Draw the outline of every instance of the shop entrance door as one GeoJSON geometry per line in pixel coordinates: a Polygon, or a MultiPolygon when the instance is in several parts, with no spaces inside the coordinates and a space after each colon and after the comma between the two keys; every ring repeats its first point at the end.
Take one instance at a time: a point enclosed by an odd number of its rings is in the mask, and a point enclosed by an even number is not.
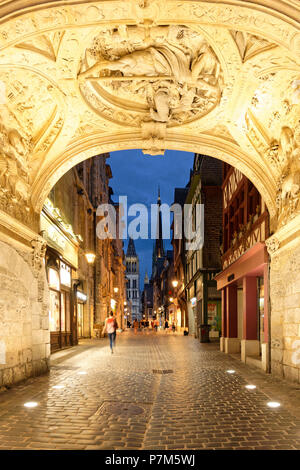
{"type": "Polygon", "coordinates": [[[78,338],[82,338],[83,336],[83,305],[82,303],[78,303],[77,306],[77,322],[78,338]]]}

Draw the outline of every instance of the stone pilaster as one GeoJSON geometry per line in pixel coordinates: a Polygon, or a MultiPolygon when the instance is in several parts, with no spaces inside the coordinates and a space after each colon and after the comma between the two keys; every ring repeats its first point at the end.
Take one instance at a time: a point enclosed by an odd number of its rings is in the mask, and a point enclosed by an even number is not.
{"type": "Polygon", "coordinates": [[[47,371],[50,353],[49,315],[49,296],[44,264],[44,256],[45,244],[42,238],[14,219],[6,215],[4,220],[0,218],[0,346],[1,351],[0,358],[0,387],[13,384],[34,375],[38,375],[47,371]]]}
{"type": "Polygon", "coordinates": [[[300,216],[298,216],[276,232],[276,234],[268,239],[266,244],[271,258],[270,273],[271,326],[271,371],[274,375],[278,375],[295,382],[300,382],[300,216]]]}

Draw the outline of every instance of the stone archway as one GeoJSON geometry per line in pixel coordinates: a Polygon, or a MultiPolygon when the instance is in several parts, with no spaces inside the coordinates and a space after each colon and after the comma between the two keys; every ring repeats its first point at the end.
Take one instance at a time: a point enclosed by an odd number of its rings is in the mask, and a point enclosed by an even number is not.
{"type": "MultiPolygon", "coordinates": [[[[174,0],[82,1],[75,0],[57,1],[18,0],[13,2],[0,2],[0,223],[3,228],[9,219],[23,238],[28,226],[37,233],[39,211],[48,192],[62,174],[78,162],[102,152],[130,148],[142,148],[149,153],[158,153],[167,148],[202,152],[230,162],[251,179],[263,196],[269,208],[273,235],[268,242],[271,257],[271,284],[274,356],[279,359],[273,368],[299,376],[299,368],[291,362],[293,340],[300,334],[296,327],[284,328],[283,323],[291,324],[291,312],[282,320],[282,313],[277,312],[277,288],[282,259],[290,259],[289,250],[300,254],[299,226],[300,216],[300,59],[299,7],[294,0],[218,1],[178,1],[174,0]]],[[[285,311],[298,305],[299,288],[293,284],[293,297],[285,311]]],[[[281,297],[290,298],[289,292],[281,287],[281,297]]],[[[294,272],[298,272],[297,263],[292,263],[294,272]]],[[[283,264],[291,269],[289,262],[283,264]]]]}

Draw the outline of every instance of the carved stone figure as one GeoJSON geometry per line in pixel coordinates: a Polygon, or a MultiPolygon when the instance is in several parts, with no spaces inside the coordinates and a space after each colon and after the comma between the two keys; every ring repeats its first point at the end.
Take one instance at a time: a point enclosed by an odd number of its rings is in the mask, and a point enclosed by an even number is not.
{"type": "MultiPolygon", "coordinates": [[[[148,116],[143,117],[139,113],[140,121],[149,120],[177,125],[189,120],[193,120],[211,110],[219,101],[221,97],[222,74],[219,62],[215,54],[204,38],[199,33],[180,25],[142,27],[138,26],[126,26],[122,25],[116,29],[105,29],[94,42],[92,49],[87,49],[88,53],[85,60],[86,70],[78,75],[79,83],[88,80],[92,83],[89,88],[81,84],[81,91],[88,100],[94,87],[94,97],[100,88],[104,89],[106,98],[111,92],[111,99],[116,106],[120,100],[120,107],[132,110],[144,110],[148,105],[148,116]],[[91,62],[95,63],[89,66],[91,62]]],[[[98,93],[100,102],[102,93],[98,93]]]]}
{"type": "Polygon", "coordinates": [[[38,277],[39,273],[43,266],[43,261],[45,257],[47,244],[46,243],[42,238],[38,237],[37,237],[31,241],[32,251],[32,265],[34,272],[35,277],[38,277]]]}
{"type": "Polygon", "coordinates": [[[16,129],[7,128],[1,121],[0,124],[0,185],[1,191],[10,193],[13,200],[20,201],[27,201],[28,197],[29,184],[28,183],[28,175],[27,154],[28,148],[25,140],[16,129]]]}
{"type": "Polygon", "coordinates": [[[298,209],[300,197],[300,125],[298,125],[294,131],[288,127],[283,127],[282,129],[280,141],[279,152],[283,166],[282,174],[280,182],[279,191],[278,203],[282,221],[294,215],[298,209]]]}
{"type": "Polygon", "coordinates": [[[294,80],[291,85],[293,91],[292,94],[292,100],[291,104],[295,105],[300,104],[300,79],[296,80],[294,80]]]}
{"type": "MultiPolygon", "coordinates": [[[[142,50],[135,51],[125,55],[119,59],[112,61],[104,60],[99,62],[78,76],[80,80],[91,76],[91,74],[104,70],[119,71],[125,76],[155,76],[159,75],[173,77],[179,83],[187,83],[192,85],[196,85],[200,74],[210,78],[215,77],[216,59],[208,47],[194,60],[191,63],[191,58],[180,49],[167,45],[169,46],[149,47],[142,50]]],[[[211,85],[205,82],[205,86],[212,89],[216,85],[211,85]]]]}

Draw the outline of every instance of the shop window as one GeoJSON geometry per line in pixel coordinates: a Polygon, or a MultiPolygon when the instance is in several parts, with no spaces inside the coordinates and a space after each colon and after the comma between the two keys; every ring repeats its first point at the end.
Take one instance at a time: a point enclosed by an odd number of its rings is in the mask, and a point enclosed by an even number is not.
{"type": "Polygon", "coordinates": [[[70,296],[67,292],[66,296],[65,300],[66,300],[65,304],[66,322],[66,330],[67,332],[71,332],[71,321],[70,300],[70,296]]]}
{"type": "Polygon", "coordinates": [[[62,292],[61,295],[61,331],[64,332],[66,331],[66,316],[65,301],[65,297],[66,297],[64,292],[62,292]]]}
{"type": "Polygon", "coordinates": [[[60,294],[57,292],[50,290],[50,308],[49,315],[50,331],[53,332],[59,332],[60,330],[60,294]]]}
{"type": "Polygon", "coordinates": [[[60,291],[60,281],[59,274],[57,270],[52,268],[49,268],[48,273],[48,279],[49,287],[58,291],[59,289],[60,291]]]}

